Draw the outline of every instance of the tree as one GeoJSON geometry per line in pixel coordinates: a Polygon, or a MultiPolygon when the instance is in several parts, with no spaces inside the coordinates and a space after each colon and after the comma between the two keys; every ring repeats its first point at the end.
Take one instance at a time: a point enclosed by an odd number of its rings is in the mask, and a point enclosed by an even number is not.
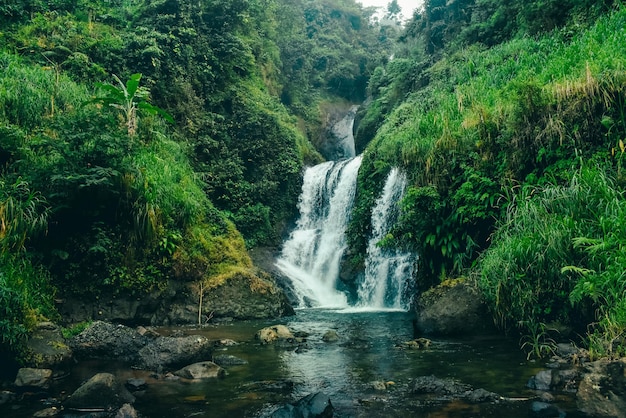
{"type": "Polygon", "coordinates": [[[387,6],[387,13],[385,14],[385,18],[391,20],[399,20],[402,16],[402,10],[400,6],[399,5],[397,0],[392,0],[387,6]]]}
{"type": "Polygon", "coordinates": [[[120,87],[116,87],[110,84],[102,83],[96,83],[97,87],[104,91],[105,95],[101,97],[94,97],[91,102],[113,107],[122,111],[127,130],[129,136],[135,136],[137,127],[137,109],[141,109],[151,114],[158,114],[172,124],[174,121],[172,116],[162,109],[149,103],[148,100],[149,93],[147,89],[139,86],[142,75],[138,73],[131,75],[125,85],[116,75],[112,75],[118,83],[120,87]]]}

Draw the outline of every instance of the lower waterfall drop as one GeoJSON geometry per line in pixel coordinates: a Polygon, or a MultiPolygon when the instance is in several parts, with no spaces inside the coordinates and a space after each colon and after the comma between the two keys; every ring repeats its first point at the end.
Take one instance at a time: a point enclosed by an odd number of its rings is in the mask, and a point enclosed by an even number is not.
{"type": "Polygon", "coordinates": [[[347,246],[345,234],[356,191],[356,181],[362,158],[360,156],[352,159],[335,162],[327,162],[306,169],[299,205],[300,216],[295,229],[284,244],[281,256],[276,260],[276,266],[292,281],[299,306],[328,307],[348,307],[347,296],[336,288],[342,256],[347,246]]]}
{"type": "Polygon", "coordinates": [[[388,309],[409,310],[410,301],[406,296],[413,272],[414,258],[412,254],[393,249],[381,248],[378,244],[389,232],[399,214],[399,203],[403,196],[407,183],[405,175],[396,168],[392,168],[388,176],[384,188],[373,209],[371,218],[372,234],[368,243],[365,265],[365,276],[358,289],[358,305],[365,308],[378,309],[388,309]]]}

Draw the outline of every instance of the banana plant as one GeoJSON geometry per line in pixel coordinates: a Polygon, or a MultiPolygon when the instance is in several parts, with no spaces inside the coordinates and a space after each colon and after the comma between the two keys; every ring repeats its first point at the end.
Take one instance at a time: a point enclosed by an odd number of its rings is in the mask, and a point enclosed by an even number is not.
{"type": "Polygon", "coordinates": [[[90,102],[113,107],[121,111],[127,130],[129,136],[135,136],[137,128],[137,110],[140,109],[150,114],[158,114],[170,123],[174,122],[172,116],[164,110],[148,102],[149,92],[147,88],[140,86],[140,81],[143,74],[137,73],[131,75],[127,82],[123,83],[118,76],[113,75],[119,87],[106,83],[96,83],[96,85],[105,95],[93,98],[90,102]]]}

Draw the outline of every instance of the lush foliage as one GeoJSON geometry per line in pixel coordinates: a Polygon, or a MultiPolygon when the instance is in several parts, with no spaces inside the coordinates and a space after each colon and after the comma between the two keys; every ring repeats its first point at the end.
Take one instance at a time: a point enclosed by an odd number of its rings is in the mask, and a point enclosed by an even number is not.
{"type": "Polygon", "coordinates": [[[570,325],[583,334],[588,328],[596,351],[600,353],[623,353],[624,321],[621,308],[624,298],[619,249],[623,234],[616,208],[622,202],[624,141],[626,137],[625,57],[626,39],[622,36],[626,12],[619,7],[587,26],[581,25],[581,7],[592,7],[597,13],[610,10],[610,2],[568,3],[562,16],[552,22],[550,13],[538,17],[532,14],[547,2],[508,2],[507,19],[514,27],[498,30],[490,27],[504,10],[504,3],[476,2],[469,15],[461,13],[463,2],[428,2],[407,28],[397,58],[375,71],[368,88],[374,99],[357,131],[357,141],[368,143],[359,179],[357,202],[349,230],[350,254],[364,253],[370,210],[382,171],[391,166],[403,167],[413,183],[402,202],[402,216],[384,244],[401,246],[419,252],[418,285],[426,288],[445,277],[471,273],[477,277],[499,323],[505,328],[518,327],[529,336],[525,344],[537,353],[547,353],[552,322],[570,325]],[[470,36],[479,26],[484,28],[484,38],[470,36]],[[601,260],[599,248],[613,249],[601,260]],[[444,21],[451,26],[445,30],[439,22],[444,21]]]}
{"type": "Polygon", "coordinates": [[[322,114],[319,104],[325,100],[362,100],[370,72],[383,61],[386,45],[369,21],[370,14],[351,0],[333,2],[304,0],[296,4],[273,0],[203,1],[176,0],[7,1],[0,5],[0,218],[2,345],[15,348],[36,320],[56,315],[51,301],[56,289],[66,292],[137,294],[166,286],[169,279],[208,282],[252,267],[245,246],[276,245],[296,206],[303,164],[322,159],[309,140],[319,135],[322,114]]]}

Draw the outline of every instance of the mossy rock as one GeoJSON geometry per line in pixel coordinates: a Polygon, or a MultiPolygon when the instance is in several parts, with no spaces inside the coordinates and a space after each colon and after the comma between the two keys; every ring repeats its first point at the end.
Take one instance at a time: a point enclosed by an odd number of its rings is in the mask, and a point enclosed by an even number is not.
{"type": "Polygon", "coordinates": [[[482,296],[477,288],[465,279],[449,279],[434,288],[427,291],[420,295],[416,304],[416,334],[451,336],[492,333],[494,330],[493,322],[482,296]]]}

